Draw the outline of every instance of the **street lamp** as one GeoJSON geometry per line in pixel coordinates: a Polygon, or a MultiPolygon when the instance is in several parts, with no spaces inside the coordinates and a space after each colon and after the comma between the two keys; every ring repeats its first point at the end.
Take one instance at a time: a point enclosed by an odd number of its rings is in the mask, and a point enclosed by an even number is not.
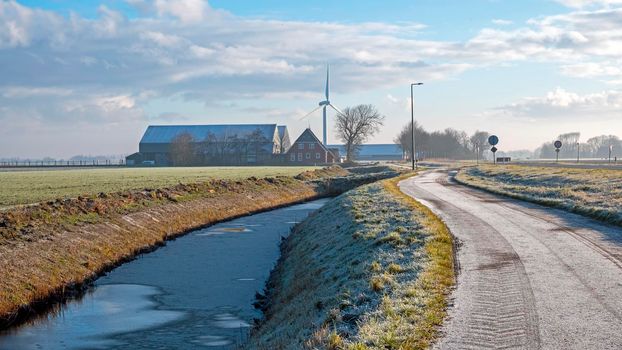
{"type": "Polygon", "coordinates": [[[412,170],[418,169],[417,168],[416,160],[415,145],[415,137],[414,116],[414,98],[413,87],[416,86],[423,85],[423,83],[411,83],[410,87],[411,99],[411,122],[412,136],[411,134],[412,139],[411,156],[412,166],[412,170]]]}

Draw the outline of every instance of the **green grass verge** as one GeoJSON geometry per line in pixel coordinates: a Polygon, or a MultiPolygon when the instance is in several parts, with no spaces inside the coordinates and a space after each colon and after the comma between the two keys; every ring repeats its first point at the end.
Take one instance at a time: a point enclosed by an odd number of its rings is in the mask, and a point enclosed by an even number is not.
{"type": "Polygon", "coordinates": [[[439,328],[446,316],[447,299],[451,289],[455,282],[455,273],[453,257],[453,238],[447,226],[427,207],[401,191],[398,186],[398,182],[409,176],[405,176],[384,181],[385,187],[390,193],[404,202],[417,213],[418,219],[428,233],[424,246],[425,253],[428,261],[415,284],[407,292],[406,297],[422,306],[421,314],[407,312],[401,315],[389,312],[387,315],[395,324],[406,323],[411,325],[413,332],[400,342],[389,348],[396,349],[427,349],[437,337],[439,328]]]}
{"type": "Polygon", "coordinates": [[[79,169],[0,172],[0,209],[16,205],[29,204],[53,199],[93,195],[101,192],[107,193],[147,188],[159,188],[171,186],[181,183],[198,183],[214,179],[235,180],[244,179],[253,176],[259,178],[281,176],[294,176],[308,170],[319,169],[318,167],[278,167],[199,167],[177,168],[126,168],[104,169],[79,169]]]}

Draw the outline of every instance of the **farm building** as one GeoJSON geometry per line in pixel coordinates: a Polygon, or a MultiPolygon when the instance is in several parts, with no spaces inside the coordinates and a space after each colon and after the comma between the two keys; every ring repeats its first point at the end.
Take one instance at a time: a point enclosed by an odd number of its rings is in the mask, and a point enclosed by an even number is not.
{"type": "MultiPolygon", "coordinates": [[[[399,145],[393,144],[362,144],[360,147],[356,155],[356,160],[361,161],[389,161],[394,160],[398,161],[404,159],[404,155],[402,150],[399,145]]],[[[338,149],[341,154],[345,155],[346,153],[344,145],[331,145],[329,147],[338,149]]]]}
{"type": "Polygon", "coordinates": [[[148,127],[139,144],[139,152],[126,157],[127,165],[227,165],[268,164],[277,163],[283,159],[279,156],[288,150],[290,143],[287,127],[274,124],[233,124],[229,125],[153,125],[148,127]]]}
{"type": "Polygon", "coordinates": [[[322,143],[308,127],[296,140],[289,149],[285,157],[290,164],[301,164],[308,165],[315,164],[334,163],[339,161],[338,150],[326,148],[322,143]]]}
{"type": "Polygon", "coordinates": [[[291,146],[291,143],[288,131],[287,126],[278,126],[278,132],[280,148],[280,152],[278,153],[284,154],[288,151],[291,146]]]}

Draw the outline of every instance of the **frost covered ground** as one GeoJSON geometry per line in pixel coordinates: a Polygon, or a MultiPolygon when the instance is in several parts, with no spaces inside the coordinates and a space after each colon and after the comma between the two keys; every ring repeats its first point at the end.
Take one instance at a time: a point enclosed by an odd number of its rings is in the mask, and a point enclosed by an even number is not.
{"type": "Polygon", "coordinates": [[[253,349],[396,349],[400,348],[411,349],[427,348],[437,334],[437,330],[445,315],[446,296],[454,280],[451,238],[445,226],[424,207],[403,195],[397,187],[397,179],[358,188],[336,198],[298,226],[282,247],[283,255],[271,277],[266,299],[259,297],[265,312],[265,319],[255,331],[247,347],[253,349]]]}
{"type": "Polygon", "coordinates": [[[460,171],[456,177],[457,181],[473,186],[504,195],[566,210],[595,218],[607,222],[622,225],[622,170],[562,168],[523,166],[501,165],[486,165],[477,167],[466,168],[460,171]]]}
{"type": "Polygon", "coordinates": [[[310,173],[314,170],[319,170],[319,167],[307,167],[260,166],[256,167],[199,167],[115,168],[67,169],[16,171],[0,171],[0,208],[33,203],[60,198],[71,198],[95,194],[102,192],[106,193],[147,188],[158,188],[174,186],[181,183],[190,184],[209,181],[214,179],[231,180],[242,180],[253,176],[258,178],[282,176],[294,176],[304,172],[310,173]]]}

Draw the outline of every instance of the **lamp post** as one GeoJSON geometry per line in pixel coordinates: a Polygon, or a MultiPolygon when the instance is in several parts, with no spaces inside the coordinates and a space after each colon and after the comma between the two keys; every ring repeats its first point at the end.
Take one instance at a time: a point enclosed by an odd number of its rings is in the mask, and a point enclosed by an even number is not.
{"type": "Polygon", "coordinates": [[[413,87],[416,86],[423,85],[423,83],[411,83],[410,87],[411,99],[411,127],[412,131],[411,140],[412,141],[411,152],[412,170],[416,170],[417,168],[416,160],[415,145],[415,138],[414,115],[414,96],[413,87]]]}

